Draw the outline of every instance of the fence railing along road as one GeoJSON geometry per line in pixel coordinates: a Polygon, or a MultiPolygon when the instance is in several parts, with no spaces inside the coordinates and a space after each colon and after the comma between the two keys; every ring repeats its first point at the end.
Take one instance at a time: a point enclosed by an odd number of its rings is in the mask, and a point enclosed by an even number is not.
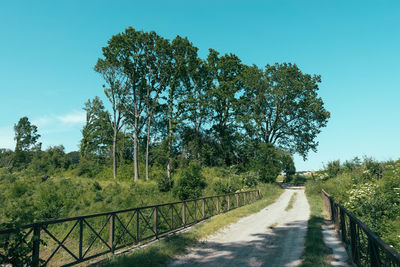
{"type": "Polygon", "coordinates": [[[357,266],[370,266],[374,267],[385,266],[400,266],[400,255],[391,247],[385,243],[361,221],[353,214],[345,208],[326,192],[322,189],[322,194],[325,206],[330,215],[330,217],[334,224],[336,229],[340,234],[341,239],[346,244],[353,262],[357,266]]]}
{"type": "MultiPolygon", "coordinates": [[[[135,208],[55,220],[39,222],[12,229],[0,230],[0,242],[8,242],[19,233],[21,237],[18,243],[10,245],[14,254],[18,249],[27,251],[33,266],[46,265],[69,266],[84,262],[109,253],[113,253],[117,250],[157,238],[168,233],[173,232],[221,213],[226,212],[258,200],[260,196],[260,190],[250,191],[195,199],[135,208]]],[[[10,250],[9,251],[0,251],[0,263],[8,264],[10,260],[10,250]]]]}

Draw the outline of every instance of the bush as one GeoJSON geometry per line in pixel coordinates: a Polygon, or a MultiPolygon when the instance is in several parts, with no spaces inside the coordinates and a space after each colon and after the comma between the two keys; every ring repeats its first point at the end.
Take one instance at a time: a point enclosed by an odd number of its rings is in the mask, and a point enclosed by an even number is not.
{"type": "Polygon", "coordinates": [[[329,178],[333,178],[337,176],[340,172],[341,171],[340,162],[339,160],[329,161],[328,163],[325,169],[326,169],[326,173],[327,173],[329,178]]]}
{"type": "Polygon", "coordinates": [[[252,171],[251,171],[244,173],[242,176],[242,182],[243,186],[248,187],[253,187],[257,186],[259,178],[259,177],[256,172],[252,171]]]}
{"type": "Polygon", "coordinates": [[[179,198],[180,200],[184,200],[197,198],[201,196],[203,190],[207,185],[204,177],[201,173],[201,166],[195,162],[191,162],[188,167],[185,168],[180,175],[177,181],[177,184],[173,191],[174,196],[179,198]]]}
{"type": "Polygon", "coordinates": [[[365,166],[368,171],[373,177],[377,179],[381,179],[383,174],[384,169],[382,166],[382,164],[370,158],[365,158],[364,163],[365,166]]]}
{"type": "Polygon", "coordinates": [[[164,172],[159,172],[157,175],[156,180],[158,188],[160,192],[168,192],[173,188],[174,182],[172,178],[168,178],[168,175],[164,172]]]}
{"type": "Polygon", "coordinates": [[[270,143],[266,144],[262,142],[259,146],[256,157],[254,161],[255,166],[254,167],[258,172],[260,181],[264,183],[274,183],[279,174],[281,165],[279,161],[279,156],[274,146],[270,143]]]}
{"type": "Polygon", "coordinates": [[[212,185],[213,187],[214,192],[219,195],[220,194],[224,194],[233,193],[240,189],[241,189],[240,178],[236,175],[225,179],[220,179],[216,178],[212,185]]]}

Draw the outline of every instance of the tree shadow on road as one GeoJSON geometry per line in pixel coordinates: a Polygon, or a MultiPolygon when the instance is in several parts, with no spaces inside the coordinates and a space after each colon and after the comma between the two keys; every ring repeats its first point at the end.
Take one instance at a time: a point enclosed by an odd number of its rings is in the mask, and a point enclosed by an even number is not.
{"type": "Polygon", "coordinates": [[[272,227],[268,233],[256,234],[251,236],[251,241],[218,243],[210,241],[200,245],[189,251],[189,255],[183,256],[170,262],[171,266],[289,266],[297,264],[303,253],[303,244],[307,226],[307,221],[296,221],[277,227],[272,227]]]}

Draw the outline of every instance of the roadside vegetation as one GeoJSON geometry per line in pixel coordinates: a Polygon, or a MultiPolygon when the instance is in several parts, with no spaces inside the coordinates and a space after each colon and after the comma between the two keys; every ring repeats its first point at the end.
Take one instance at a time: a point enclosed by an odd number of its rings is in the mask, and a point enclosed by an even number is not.
{"type": "Polygon", "coordinates": [[[353,213],[388,244],[398,251],[400,251],[400,160],[392,161],[379,162],[367,157],[362,160],[356,157],[352,160],[346,161],[342,163],[338,160],[330,162],[326,165],[324,170],[314,173],[312,179],[312,185],[315,191],[320,191],[321,187],[330,194],[340,203],[346,208],[353,213]]]}

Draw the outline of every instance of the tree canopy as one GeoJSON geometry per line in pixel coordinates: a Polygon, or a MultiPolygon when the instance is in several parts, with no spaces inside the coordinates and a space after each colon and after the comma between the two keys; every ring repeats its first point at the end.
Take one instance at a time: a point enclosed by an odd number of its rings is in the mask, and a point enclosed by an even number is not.
{"type": "MultiPolygon", "coordinates": [[[[129,165],[129,173],[136,182],[140,178],[161,180],[165,191],[173,185],[172,174],[180,169],[185,168],[195,161],[201,165],[234,167],[241,171],[251,171],[260,176],[261,181],[272,181],[282,170],[289,175],[294,174],[293,154],[297,153],[306,159],[308,152],[317,150],[317,136],[326,125],[330,116],[318,92],[321,79],[319,75],[305,73],[294,63],[267,64],[264,68],[253,65],[248,67],[237,55],[230,53],[222,54],[211,48],[206,58],[200,58],[197,47],[187,38],[179,36],[169,40],[153,32],[138,31],[130,27],[123,32],[116,34],[109,39],[94,67],[103,80],[102,97],[95,96],[83,105],[87,115],[86,123],[83,127],[79,153],[65,154],[61,146],[48,149],[46,155],[38,153],[36,162],[41,164],[48,159],[56,166],[78,166],[80,175],[94,176],[108,166],[112,167],[112,175],[116,180],[119,175],[126,177],[127,172],[119,169],[129,165]]],[[[15,126],[17,146],[14,151],[40,150],[38,129],[24,116],[15,126]]],[[[10,165],[11,152],[4,151],[0,156],[0,163],[10,165]]],[[[39,167],[42,171],[53,169],[39,167]]]]}

